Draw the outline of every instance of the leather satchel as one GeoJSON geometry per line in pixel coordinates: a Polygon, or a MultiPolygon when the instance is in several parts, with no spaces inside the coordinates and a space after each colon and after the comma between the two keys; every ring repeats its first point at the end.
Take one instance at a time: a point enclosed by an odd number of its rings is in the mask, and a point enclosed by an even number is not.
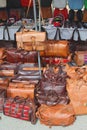
{"type": "Polygon", "coordinates": [[[5,103],[4,101],[3,113],[7,116],[8,116],[20,119],[29,121],[33,124],[37,123],[36,122],[36,117],[35,112],[36,114],[36,108],[37,108],[33,100],[28,97],[29,98],[25,98],[17,96],[18,97],[12,98],[6,98],[5,103]]]}
{"type": "Polygon", "coordinates": [[[79,72],[80,77],[77,79],[67,79],[67,89],[69,97],[74,109],[75,113],[75,115],[82,115],[87,114],[87,92],[86,94],[87,90],[87,68],[83,68],[83,70],[81,66],[81,69],[79,68],[80,71],[79,72]]]}
{"type": "Polygon", "coordinates": [[[9,82],[10,78],[6,77],[0,76],[0,88],[2,88],[7,89],[9,82]]]}
{"type": "Polygon", "coordinates": [[[68,57],[69,55],[69,42],[66,40],[47,40],[49,41],[45,41],[45,50],[41,52],[40,51],[40,55],[45,57],[54,56],[64,57],[68,57]]]}
{"type": "Polygon", "coordinates": [[[42,124],[46,125],[50,127],[55,126],[67,126],[73,124],[75,120],[75,114],[73,108],[73,106],[69,104],[67,105],[65,105],[61,104],[53,106],[49,106],[42,104],[38,109],[38,111],[36,113],[37,118],[39,118],[41,124],[42,124]]]}
{"type": "Polygon", "coordinates": [[[51,106],[51,105],[62,104],[68,104],[69,102],[69,98],[67,94],[66,87],[66,77],[67,77],[66,73],[62,70],[61,66],[57,66],[56,68],[54,67],[50,67],[44,70],[43,75],[41,79],[37,85],[36,84],[35,91],[35,98],[37,103],[40,104],[45,104],[51,106]]]}
{"type": "Polygon", "coordinates": [[[0,76],[14,76],[17,72],[17,71],[19,64],[11,63],[5,62],[1,64],[0,65],[0,76]]]}
{"type": "Polygon", "coordinates": [[[44,47],[42,43],[39,42],[42,42],[46,40],[46,32],[42,32],[36,31],[32,30],[34,31],[24,30],[20,32],[18,32],[17,31],[16,36],[17,46],[19,48],[26,49],[26,47],[25,45],[29,46],[29,49],[27,47],[27,51],[28,49],[29,51],[32,50],[44,50],[44,47]],[[41,48],[40,46],[41,44],[41,48]]]}
{"type": "Polygon", "coordinates": [[[33,99],[34,99],[34,89],[36,85],[35,83],[19,82],[10,82],[7,90],[7,97],[13,97],[14,98],[16,96],[21,96],[25,98],[29,97],[33,99]]]}
{"type": "Polygon", "coordinates": [[[36,51],[27,51],[20,49],[21,50],[13,49],[6,49],[6,61],[12,63],[19,63],[17,62],[25,63],[29,62],[30,63],[37,63],[38,59],[37,61],[38,57],[37,59],[38,55],[36,51]]]}

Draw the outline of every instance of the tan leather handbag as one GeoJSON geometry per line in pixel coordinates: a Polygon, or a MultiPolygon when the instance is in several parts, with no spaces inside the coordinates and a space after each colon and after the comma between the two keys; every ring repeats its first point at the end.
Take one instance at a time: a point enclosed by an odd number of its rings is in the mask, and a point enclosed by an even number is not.
{"type": "Polygon", "coordinates": [[[72,105],[68,104],[70,105],[65,105],[61,104],[53,106],[49,106],[42,104],[38,109],[38,111],[36,113],[37,118],[39,118],[42,125],[43,124],[51,127],[52,126],[67,126],[72,124],[75,120],[75,118],[74,114],[75,116],[74,111],[72,105]]]}
{"type": "Polygon", "coordinates": [[[49,40],[45,42],[45,50],[42,52],[40,52],[40,55],[43,56],[47,57],[52,56],[66,57],[70,56],[69,55],[69,42],[66,40],[49,40]]]}
{"type": "Polygon", "coordinates": [[[20,32],[17,32],[16,35],[17,47],[20,48],[27,50],[44,50],[44,47],[42,43],[39,43],[45,41],[46,39],[46,32],[42,32],[36,31],[32,30],[34,31],[24,30],[20,32]]]}

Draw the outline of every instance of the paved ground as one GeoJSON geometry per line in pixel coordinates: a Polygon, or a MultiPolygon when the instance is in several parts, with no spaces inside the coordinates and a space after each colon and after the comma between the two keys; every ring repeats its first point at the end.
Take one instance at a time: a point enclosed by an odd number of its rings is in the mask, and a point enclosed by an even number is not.
{"type": "Polygon", "coordinates": [[[53,127],[50,129],[49,127],[42,125],[41,125],[39,121],[34,125],[33,125],[29,122],[13,118],[5,116],[2,114],[1,113],[2,119],[1,121],[0,119],[0,130],[87,130],[87,115],[85,116],[81,116],[77,117],[77,118],[73,125],[67,127],[63,127],[59,126],[61,127],[57,126],[53,127]]]}

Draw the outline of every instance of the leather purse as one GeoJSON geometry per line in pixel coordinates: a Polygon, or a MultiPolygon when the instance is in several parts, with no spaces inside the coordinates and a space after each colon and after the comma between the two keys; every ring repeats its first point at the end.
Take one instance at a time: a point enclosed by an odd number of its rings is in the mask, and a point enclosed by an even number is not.
{"type": "Polygon", "coordinates": [[[41,52],[40,53],[41,56],[48,57],[52,56],[57,57],[55,56],[64,57],[68,57],[69,55],[69,42],[66,40],[47,40],[49,41],[45,41],[45,50],[41,52]]]}
{"type": "Polygon", "coordinates": [[[6,49],[6,61],[12,63],[17,63],[19,62],[24,63],[28,63],[26,62],[31,63],[37,63],[38,59],[38,55],[36,51],[27,51],[20,49],[21,50],[16,49],[12,48],[14,49],[6,49]]]}
{"type": "Polygon", "coordinates": [[[0,65],[0,76],[14,76],[17,72],[17,71],[19,64],[11,63],[5,62],[1,64],[0,65]]]}
{"type": "Polygon", "coordinates": [[[43,71],[43,75],[41,79],[37,85],[36,84],[35,91],[35,98],[38,104],[45,104],[50,106],[60,104],[68,104],[69,102],[69,98],[67,94],[66,87],[66,79],[67,75],[66,74],[62,69],[60,65],[56,67],[49,67],[43,71]]]}
{"type": "MultiPolygon", "coordinates": [[[[27,63],[23,64],[22,63],[19,67],[18,71],[18,75],[28,76],[28,78],[33,79],[40,79],[40,72],[39,68],[37,64],[27,63]]],[[[41,71],[42,71],[42,70],[41,69],[41,71]]]]}
{"type": "Polygon", "coordinates": [[[41,16],[43,19],[52,18],[52,10],[51,6],[47,7],[41,7],[41,16]]]}
{"type": "Polygon", "coordinates": [[[29,97],[33,99],[34,99],[34,89],[36,85],[35,83],[19,82],[9,82],[9,85],[7,91],[7,97],[13,97],[14,98],[16,96],[21,96],[25,98],[29,97]]]}
{"type": "Polygon", "coordinates": [[[7,89],[7,88],[9,84],[10,78],[6,77],[0,76],[0,88],[2,88],[7,89]]]}
{"type": "Polygon", "coordinates": [[[28,47],[29,45],[29,51],[32,50],[41,50],[39,49],[43,50],[44,48],[44,46],[42,46],[44,44],[41,43],[41,48],[40,47],[40,43],[41,41],[42,42],[46,40],[46,32],[42,32],[36,31],[32,30],[34,31],[24,30],[20,32],[16,32],[16,36],[17,46],[19,48],[25,49],[25,45],[26,43],[28,47]]]}
{"type": "Polygon", "coordinates": [[[49,106],[42,104],[38,109],[38,111],[36,113],[37,118],[40,120],[40,123],[50,127],[55,126],[68,126],[74,123],[75,119],[75,112],[74,114],[73,106],[70,104],[66,105],[60,104],[53,106],[49,106]]]}
{"type": "Polygon", "coordinates": [[[10,98],[12,97],[6,98],[6,99],[4,103],[3,111],[4,115],[20,119],[29,121],[33,124],[37,123],[36,122],[36,114],[35,116],[37,106],[35,104],[33,100],[28,97],[29,98],[25,98],[17,96],[14,98],[10,98]]]}
{"type": "Polygon", "coordinates": [[[73,79],[71,78],[67,79],[67,88],[66,86],[68,93],[69,97],[74,109],[75,115],[82,115],[87,114],[87,93],[86,95],[87,89],[87,69],[84,65],[84,67],[79,67],[78,71],[77,69],[79,75],[80,75],[78,79],[77,78],[73,79]]]}

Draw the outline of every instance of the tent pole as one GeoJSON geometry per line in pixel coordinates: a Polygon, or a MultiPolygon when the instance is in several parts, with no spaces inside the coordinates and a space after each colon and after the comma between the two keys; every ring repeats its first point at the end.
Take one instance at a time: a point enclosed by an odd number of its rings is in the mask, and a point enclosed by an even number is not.
{"type": "Polygon", "coordinates": [[[36,7],[35,0],[33,0],[33,7],[34,15],[35,27],[36,32],[37,30],[37,22],[36,11],[36,7]]]}

